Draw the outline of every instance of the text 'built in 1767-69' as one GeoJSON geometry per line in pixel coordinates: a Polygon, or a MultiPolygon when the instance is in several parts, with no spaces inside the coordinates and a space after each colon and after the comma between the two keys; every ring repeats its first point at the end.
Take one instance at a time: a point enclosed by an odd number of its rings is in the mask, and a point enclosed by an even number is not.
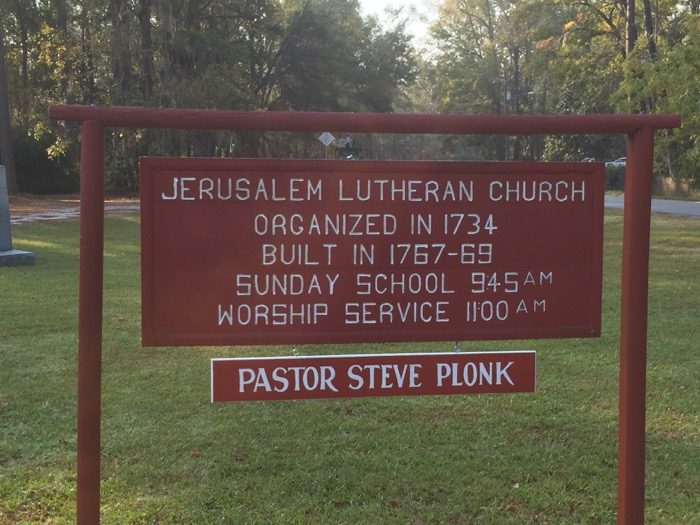
{"type": "Polygon", "coordinates": [[[465,340],[596,336],[600,330],[604,172],[599,164],[557,163],[372,162],[146,158],[141,160],[143,335],[144,345],[210,345],[465,340]]]}

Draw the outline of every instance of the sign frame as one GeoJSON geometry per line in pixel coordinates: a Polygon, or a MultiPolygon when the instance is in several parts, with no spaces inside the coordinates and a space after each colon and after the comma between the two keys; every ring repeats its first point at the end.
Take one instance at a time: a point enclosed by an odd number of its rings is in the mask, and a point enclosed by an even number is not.
{"type": "Polygon", "coordinates": [[[646,373],[649,249],[655,130],[681,127],[679,115],[441,115],[293,112],[174,109],[69,105],[49,105],[50,119],[81,122],[80,175],[80,259],[79,282],[77,460],[77,525],[99,524],[100,520],[100,457],[104,215],[104,147],[106,127],[196,129],[243,131],[286,131],[317,132],[321,130],[342,132],[381,133],[536,135],[561,134],[625,134],[627,138],[627,161],[624,215],[621,289],[617,517],[617,525],[635,525],[644,522],[646,373]]]}

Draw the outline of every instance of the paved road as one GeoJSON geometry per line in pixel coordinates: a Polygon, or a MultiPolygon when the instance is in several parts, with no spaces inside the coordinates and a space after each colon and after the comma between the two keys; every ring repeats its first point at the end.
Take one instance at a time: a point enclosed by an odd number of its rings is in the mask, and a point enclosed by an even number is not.
{"type": "MultiPolygon", "coordinates": [[[[700,202],[670,200],[662,199],[652,199],[652,212],[680,215],[700,218],[700,202]]],[[[79,206],[71,206],[52,210],[13,216],[11,220],[12,225],[45,220],[60,220],[72,218],[77,218],[79,215],[79,206]]],[[[114,204],[106,203],[105,208],[106,212],[118,213],[123,212],[139,212],[139,204],[114,204]]],[[[609,208],[623,208],[623,196],[605,196],[605,206],[609,208]]]]}
{"type": "MultiPolygon", "coordinates": [[[[695,217],[700,217],[700,202],[671,200],[663,199],[652,199],[652,206],[651,208],[653,213],[662,213],[695,217]]],[[[605,206],[609,208],[623,208],[623,196],[605,196],[605,206]]]]}
{"type": "MultiPolygon", "coordinates": [[[[54,220],[61,220],[79,217],[80,210],[79,205],[59,208],[33,213],[17,214],[11,217],[11,224],[19,224],[39,221],[54,220]]],[[[139,204],[117,204],[105,203],[105,211],[109,213],[139,212],[139,204]]]]}

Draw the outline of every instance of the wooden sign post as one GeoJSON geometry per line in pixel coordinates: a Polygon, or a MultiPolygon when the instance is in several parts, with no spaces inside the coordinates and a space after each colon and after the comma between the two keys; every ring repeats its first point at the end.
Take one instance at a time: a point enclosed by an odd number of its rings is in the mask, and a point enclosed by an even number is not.
{"type": "MultiPolygon", "coordinates": [[[[617,523],[623,525],[643,524],[644,508],[645,390],[647,296],[649,237],[654,129],[680,127],[680,117],[667,115],[493,116],[264,112],[69,106],[50,106],[51,119],[81,121],[81,213],[78,384],[78,524],[83,525],[99,523],[100,457],[100,386],[101,364],[104,185],[104,126],[136,128],[215,129],[246,131],[274,131],[391,133],[490,134],[512,135],[624,133],[628,138],[622,269],[620,355],[620,383],[617,523]]],[[[175,185],[162,192],[167,196],[179,194],[181,200],[191,195],[188,180],[179,191],[175,185]]],[[[151,325],[154,337],[158,336],[159,321],[156,316],[151,325]]],[[[395,372],[400,363],[382,363],[395,372]]],[[[484,286],[489,282],[484,271],[484,286]]]]}

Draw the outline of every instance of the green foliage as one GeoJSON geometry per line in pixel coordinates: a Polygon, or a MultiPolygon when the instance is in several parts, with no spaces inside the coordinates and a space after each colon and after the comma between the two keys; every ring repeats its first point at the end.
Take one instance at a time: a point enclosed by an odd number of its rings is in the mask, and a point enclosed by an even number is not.
{"type": "MultiPolygon", "coordinates": [[[[12,126],[23,130],[46,129],[55,142],[47,146],[52,157],[65,159],[63,166],[73,171],[78,161],[78,126],[47,121],[45,108],[50,103],[66,103],[263,110],[366,111],[374,112],[411,111],[483,114],[576,114],[646,112],[681,113],[683,129],[657,136],[656,173],[698,182],[700,118],[698,2],[641,1],[635,21],[639,37],[628,51],[625,2],[610,0],[443,0],[433,30],[434,48],[419,60],[407,28],[409,15],[399,15],[383,26],[375,19],[362,17],[357,0],[191,0],[178,1],[126,0],[73,2],[58,0],[50,2],[4,2],[0,14],[5,30],[12,126]],[[643,6],[651,8],[653,32],[647,33],[643,6]]],[[[110,187],[133,192],[137,187],[136,158],[145,154],[216,156],[315,156],[321,152],[313,135],[194,132],[108,130],[107,174],[110,187]]],[[[607,136],[535,137],[491,137],[478,135],[462,137],[391,139],[365,137],[367,159],[390,150],[406,158],[421,150],[423,158],[496,159],[612,159],[622,155],[622,138],[607,136]],[[404,153],[398,142],[415,144],[404,153]]]]}
{"type": "MultiPolygon", "coordinates": [[[[48,129],[57,142],[47,147],[66,156],[71,167],[77,164],[78,127],[47,121],[46,106],[50,103],[62,103],[270,110],[393,111],[396,102],[415,77],[415,55],[402,21],[386,29],[361,16],[357,0],[227,0],[170,2],[143,0],[90,1],[77,3],[60,0],[53,2],[10,3],[0,16],[7,22],[8,72],[13,126],[28,130],[40,125],[48,129]]],[[[108,130],[107,178],[111,188],[132,191],[137,188],[136,163],[139,155],[150,154],[216,156],[288,156],[307,149],[312,137],[288,137],[289,141],[271,140],[266,134],[196,133],[174,133],[162,130],[136,131],[108,130]]]]}
{"type": "Polygon", "coordinates": [[[620,166],[611,166],[606,168],[605,172],[606,176],[606,190],[611,191],[624,191],[624,182],[625,168],[620,166]]]}
{"type": "Polygon", "coordinates": [[[13,141],[13,147],[19,190],[26,193],[43,194],[71,193],[77,191],[79,186],[77,174],[66,156],[58,151],[56,139],[49,133],[33,134],[20,130],[14,130],[12,135],[13,141]]]}
{"type": "MultiPolygon", "coordinates": [[[[700,72],[700,26],[697,2],[686,4],[665,0],[650,4],[653,31],[647,34],[642,3],[635,20],[638,36],[631,50],[627,50],[627,16],[624,2],[605,0],[530,0],[523,2],[444,0],[441,4],[440,16],[433,30],[438,52],[434,61],[436,98],[442,111],[453,112],[507,114],[545,113],[562,114],[631,113],[640,112],[679,113],[683,119],[683,128],[667,134],[657,133],[656,173],[698,182],[700,93],[697,83],[700,72]]],[[[543,139],[511,139],[507,144],[497,139],[478,137],[462,141],[448,140],[444,145],[449,155],[471,158],[533,158],[578,160],[585,157],[607,160],[623,155],[623,138],[606,136],[556,136],[543,139]]]]}
{"type": "Polygon", "coordinates": [[[700,76],[700,14],[685,13],[679,20],[679,32],[684,35],[680,43],[666,52],[651,75],[652,94],[657,100],[657,110],[661,112],[676,113],[682,115],[683,127],[659,138],[658,145],[657,163],[668,173],[678,178],[692,181],[696,186],[700,188],[700,174],[698,168],[700,164],[700,88],[697,81],[700,76]]]}

